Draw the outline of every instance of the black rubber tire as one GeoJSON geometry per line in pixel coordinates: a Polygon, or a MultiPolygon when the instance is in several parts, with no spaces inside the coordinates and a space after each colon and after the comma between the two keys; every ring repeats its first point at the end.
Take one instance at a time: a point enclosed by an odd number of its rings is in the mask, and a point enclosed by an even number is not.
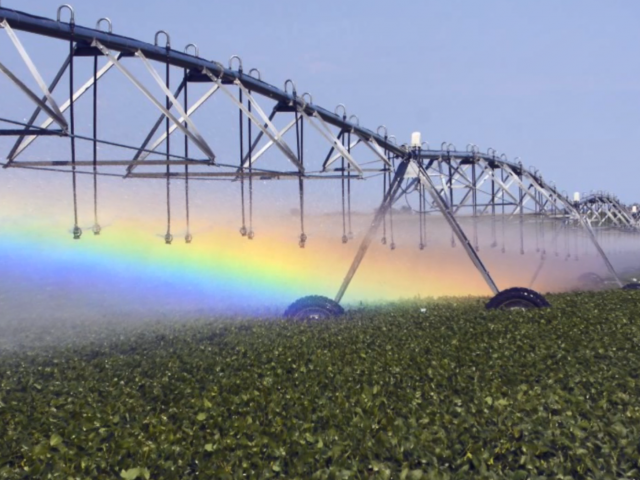
{"type": "Polygon", "coordinates": [[[599,275],[593,272],[586,272],[588,273],[581,274],[578,278],[578,280],[582,286],[593,288],[595,287],[599,287],[603,286],[605,282],[603,278],[599,275]]]}
{"type": "Polygon", "coordinates": [[[521,309],[542,308],[551,307],[550,303],[539,293],[526,288],[514,287],[502,291],[497,294],[487,303],[485,307],[490,310],[497,309],[521,309]]]}
{"type": "Polygon", "coordinates": [[[632,282],[627,284],[622,287],[623,290],[640,290],[640,283],[636,282],[632,282]]]}
{"type": "Polygon", "coordinates": [[[284,317],[299,320],[314,320],[329,319],[344,314],[344,309],[336,302],[326,297],[320,296],[308,296],[299,299],[289,306],[284,313],[284,317]]]}

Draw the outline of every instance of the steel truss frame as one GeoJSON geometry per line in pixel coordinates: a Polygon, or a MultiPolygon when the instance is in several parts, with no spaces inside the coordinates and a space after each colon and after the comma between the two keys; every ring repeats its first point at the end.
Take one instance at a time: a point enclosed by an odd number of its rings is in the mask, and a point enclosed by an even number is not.
{"type": "MultiPolygon", "coordinates": [[[[305,246],[304,219],[304,181],[318,179],[341,180],[343,185],[343,213],[345,181],[350,195],[351,181],[362,180],[375,175],[385,175],[383,200],[336,296],[337,303],[341,300],[381,224],[385,224],[394,202],[415,188],[421,195],[420,216],[436,211],[443,215],[452,230],[452,243],[459,242],[494,294],[500,291],[480,257],[476,219],[489,216],[493,219],[493,247],[497,246],[495,220],[506,221],[518,218],[521,227],[532,219],[552,220],[567,229],[572,225],[583,229],[612,275],[621,286],[620,279],[597,239],[593,228],[610,227],[636,232],[639,228],[637,218],[613,196],[597,193],[576,204],[546,182],[538,172],[508,160],[492,149],[482,154],[475,145],[468,145],[466,152],[457,152],[451,144],[443,144],[440,150],[400,145],[380,126],[375,132],[360,126],[356,116],[347,117],[346,109],[341,104],[332,112],[314,104],[308,92],[299,96],[291,79],[281,89],[263,82],[255,68],[246,75],[239,57],[231,57],[228,66],[201,58],[195,45],[189,44],[183,53],[172,49],[167,32],[158,31],[153,44],[113,34],[109,19],[100,19],[94,29],[76,25],[72,8],[65,5],[58,10],[58,20],[52,20],[0,7],[0,26],[8,35],[43,94],[37,95],[8,67],[0,61],[0,71],[35,104],[35,110],[26,123],[5,119],[0,120],[22,128],[0,130],[0,135],[18,137],[3,168],[41,168],[72,173],[75,205],[75,177],[77,173],[89,173],[94,175],[95,233],[100,231],[97,208],[97,168],[124,167],[123,178],[164,178],[167,182],[167,243],[171,243],[170,179],[185,179],[187,195],[187,231],[188,227],[188,181],[218,179],[242,182],[243,208],[243,234],[252,238],[251,219],[248,231],[245,226],[244,182],[248,180],[251,197],[253,177],[298,180],[301,206],[300,247],[305,246]],[[140,146],[133,146],[100,139],[98,135],[98,83],[113,69],[125,76],[160,113],[140,146]],[[192,118],[213,96],[222,93],[238,111],[240,130],[240,158],[238,164],[224,163],[217,158],[214,144],[207,140],[192,118]],[[69,42],[69,54],[48,87],[15,32],[28,32],[69,42]],[[59,136],[71,141],[71,160],[22,161],[18,158],[41,136],[59,136]],[[86,137],[76,134],[74,127],[74,104],[88,92],[93,92],[93,136],[86,137]],[[329,147],[322,163],[317,165],[304,158],[305,124],[329,147]],[[131,149],[134,153],[130,160],[98,159],[97,145],[101,143],[131,149]],[[76,90],[74,81],[74,61],[80,57],[93,58],[93,75],[76,90]],[[261,157],[275,147],[294,168],[288,170],[262,167],[261,157]],[[140,62],[163,94],[159,99],[125,64],[134,61],[140,62]],[[66,72],[69,79],[69,98],[58,106],[52,95],[66,72]],[[93,159],[77,159],[75,153],[76,139],[93,143],[93,159]],[[187,101],[190,83],[210,83],[210,88],[194,102],[187,101]],[[171,154],[170,139],[178,130],[184,137],[184,155],[171,154]],[[467,215],[474,219],[472,239],[468,237],[457,218],[467,215]],[[170,74],[172,67],[184,72],[177,88],[171,91],[170,74]],[[277,115],[293,116],[279,129],[274,122],[277,115]],[[59,17],[63,8],[70,10],[70,22],[62,22],[59,17]],[[188,149],[192,143],[204,157],[194,157],[188,149]],[[259,101],[276,102],[270,113],[259,101]],[[44,112],[48,118],[37,127],[34,122],[44,112]],[[165,172],[143,171],[150,167],[167,167],[165,172]],[[290,145],[284,137],[294,133],[296,145],[290,145]],[[161,34],[166,38],[165,46],[158,45],[161,34]],[[154,66],[164,67],[164,79],[154,66]],[[92,171],[80,171],[80,167],[92,167],[92,171]],[[99,29],[105,21],[109,31],[99,29]],[[164,159],[149,159],[161,153],[164,159]],[[183,166],[184,170],[170,170],[176,166],[183,166]],[[231,68],[235,59],[239,68],[231,68]],[[98,69],[100,58],[105,63],[98,69]]],[[[80,239],[76,206],[74,236],[80,239]]],[[[349,240],[344,231],[343,242],[349,240]]]]}

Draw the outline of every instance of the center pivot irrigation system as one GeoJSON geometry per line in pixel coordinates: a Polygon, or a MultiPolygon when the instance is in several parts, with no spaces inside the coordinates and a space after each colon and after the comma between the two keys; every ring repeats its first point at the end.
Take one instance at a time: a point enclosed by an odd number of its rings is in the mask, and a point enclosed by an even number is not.
{"type": "Polygon", "coordinates": [[[168,32],[158,30],[153,44],[114,34],[109,18],[101,18],[93,29],[76,25],[72,6],[61,5],[54,20],[0,7],[0,25],[24,63],[22,79],[0,52],[0,70],[36,107],[30,119],[21,121],[22,113],[10,119],[3,110],[0,120],[8,126],[0,134],[17,138],[2,167],[68,172],[72,178],[74,217],[73,237],[79,240],[77,184],[79,174],[93,177],[94,235],[102,231],[98,219],[98,178],[105,175],[136,179],[164,179],[167,192],[167,231],[163,241],[171,245],[171,185],[177,181],[184,184],[188,244],[193,238],[189,228],[190,181],[227,181],[240,183],[242,210],[241,235],[253,240],[253,200],[255,180],[294,180],[298,186],[300,223],[299,247],[305,248],[305,182],[312,180],[333,180],[341,183],[343,224],[342,243],[351,241],[351,200],[353,183],[376,178],[382,200],[334,300],[314,295],[297,300],[286,311],[287,317],[314,318],[340,314],[343,310],[339,304],[381,226],[381,242],[394,250],[394,204],[405,198],[419,222],[419,249],[427,247],[427,216],[440,213],[451,229],[451,244],[461,246],[494,294],[486,308],[526,308],[550,306],[542,295],[530,289],[549,255],[559,256],[559,238],[565,237],[565,260],[572,258],[571,241],[576,241],[573,255],[577,258],[577,241],[592,245],[615,283],[624,288],[637,289],[640,283],[624,284],[598,239],[626,238],[632,246],[639,230],[638,205],[628,207],[609,194],[574,195],[573,200],[545,181],[538,172],[489,149],[485,154],[470,143],[463,152],[444,142],[439,149],[430,149],[415,132],[409,144],[400,145],[382,126],[373,131],[360,126],[357,116],[349,116],[342,103],[332,112],[314,104],[310,93],[298,94],[294,81],[286,80],[283,90],[264,82],[256,69],[245,72],[240,58],[233,55],[227,66],[200,57],[198,46],[189,43],[183,51],[172,49],[168,32]],[[493,248],[505,251],[505,223],[519,224],[520,253],[524,253],[524,238],[534,234],[541,261],[528,288],[499,289],[482,260],[478,238],[480,219],[488,220],[493,248]],[[99,98],[118,96],[103,79],[117,71],[140,95],[141,102],[150,102],[160,115],[140,144],[132,145],[115,125],[106,125],[99,98]],[[224,97],[237,116],[238,135],[234,139],[218,136],[208,140],[193,118],[214,95],[224,97]],[[47,85],[16,31],[34,34],[45,52],[52,39],[68,43],[68,52],[57,74],[47,85]],[[70,153],[62,160],[24,160],[20,156],[41,136],[57,139],[70,153]],[[240,153],[237,162],[222,162],[216,155],[224,141],[240,153]],[[106,159],[99,155],[99,145],[126,153],[123,159],[106,159]],[[93,148],[83,159],[77,147],[81,141],[93,148]],[[90,135],[79,133],[79,123],[93,127],[90,135]],[[91,69],[88,78],[78,81],[80,68],[91,69]],[[64,90],[65,102],[55,101],[54,92],[64,90]],[[279,153],[280,165],[270,164],[274,152],[279,153]],[[471,222],[469,236],[462,226],[463,220],[471,222]],[[183,136],[183,142],[170,144],[177,134],[183,136]],[[84,110],[76,107],[84,96],[84,110]],[[193,102],[193,90],[202,94],[193,102]],[[324,144],[326,155],[316,154],[324,144]],[[313,155],[305,154],[312,144],[313,155]]]}

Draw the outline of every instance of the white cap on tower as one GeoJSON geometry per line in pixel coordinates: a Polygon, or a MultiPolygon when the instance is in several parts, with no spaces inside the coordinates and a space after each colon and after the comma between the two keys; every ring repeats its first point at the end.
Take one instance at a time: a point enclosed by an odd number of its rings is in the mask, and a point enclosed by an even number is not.
{"type": "Polygon", "coordinates": [[[637,213],[637,205],[633,205],[632,208],[632,213],[637,213]]]}
{"type": "Polygon", "coordinates": [[[579,202],[580,200],[580,194],[579,192],[575,192],[574,195],[573,200],[574,198],[574,202],[579,202]]]}
{"type": "Polygon", "coordinates": [[[413,132],[411,136],[411,147],[417,147],[417,148],[421,147],[421,133],[419,132],[413,132]]]}

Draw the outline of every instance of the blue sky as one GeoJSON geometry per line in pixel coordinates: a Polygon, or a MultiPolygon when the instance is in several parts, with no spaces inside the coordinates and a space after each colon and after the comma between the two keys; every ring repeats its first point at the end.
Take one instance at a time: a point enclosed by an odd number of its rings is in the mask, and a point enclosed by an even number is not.
{"type": "MultiPolygon", "coordinates": [[[[470,141],[485,150],[490,146],[539,169],[547,179],[568,191],[608,190],[618,194],[626,202],[639,201],[640,155],[635,148],[640,126],[640,33],[637,28],[640,3],[635,1],[469,1],[306,1],[280,0],[275,3],[255,0],[230,2],[111,0],[107,2],[75,2],[76,23],[92,27],[100,16],[111,17],[116,33],[151,41],[158,28],[169,31],[175,49],[192,42],[199,44],[201,56],[224,62],[233,54],[241,55],[246,68],[259,67],[265,80],[280,87],[288,77],[295,81],[299,91],[311,91],[315,103],[332,110],[340,102],[369,129],[384,123],[401,141],[408,141],[412,131],[418,130],[433,147],[447,140],[463,150],[470,141]]],[[[3,0],[3,6],[54,18],[58,2],[35,0],[3,0]]],[[[57,57],[51,68],[61,64],[57,57]]]]}

